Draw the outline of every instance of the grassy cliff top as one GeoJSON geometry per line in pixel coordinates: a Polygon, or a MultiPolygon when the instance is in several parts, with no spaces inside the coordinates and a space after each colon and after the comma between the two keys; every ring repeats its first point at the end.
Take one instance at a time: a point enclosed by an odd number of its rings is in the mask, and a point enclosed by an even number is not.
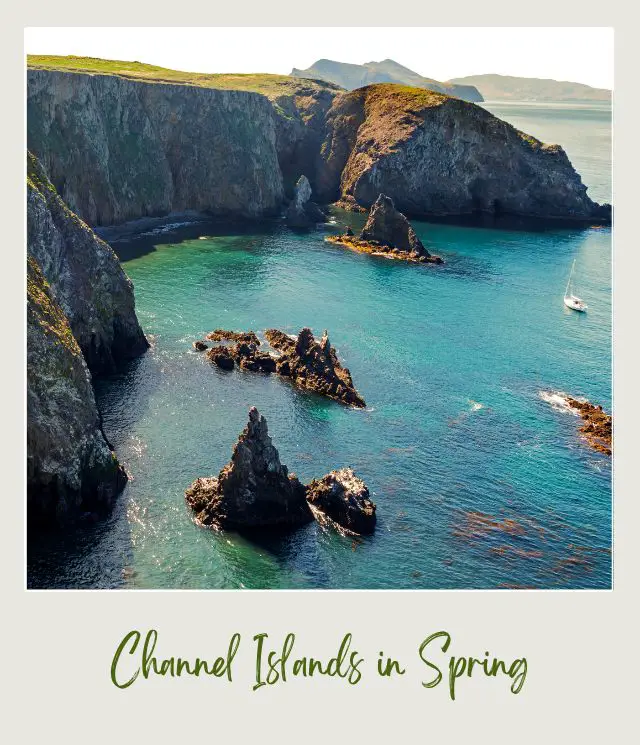
{"type": "Polygon", "coordinates": [[[110,75],[153,83],[168,83],[218,89],[239,90],[260,93],[269,97],[300,94],[324,90],[340,91],[339,87],[333,84],[281,75],[259,73],[251,74],[212,74],[177,71],[139,62],[133,62],[73,56],[37,55],[27,55],[28,68],[54,71],[110,75]]]}

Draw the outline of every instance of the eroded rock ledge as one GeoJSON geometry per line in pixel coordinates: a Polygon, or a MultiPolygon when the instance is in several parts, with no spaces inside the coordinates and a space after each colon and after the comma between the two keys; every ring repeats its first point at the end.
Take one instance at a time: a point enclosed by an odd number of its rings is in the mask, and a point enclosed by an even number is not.
{"type": "Polygon", "coordinates": [[[312,521],[315,515],[326,516],[350,532],[359,533],[372,533],[375,527],[375,504],[370,500],[367,486],[349,469],[333,471],[307,487],[281,463],[278,451],[269,436],[266,419],[253,406],[249,412],[249,421],[234,447],[231,460],[216,477],[197,478],[185,493],[186,504],[194,511],[198,524],[221,529],[245,530],[264,529],[291,529],[312,521]]]}
{"type": "Polygon", "coordinates": [[[442,258],[430,254],[420,240],[406,217],[396,209],[391,198],[381,193],[371,208],[366,224],[358,237],[354,236],[352,231],[348,228],[342,235],[326,237],[327,241],[348,247],[354,250],[393,259],[419,263],[443,263],[442,258]]]}
{"type": "Polygon", "coordinates": [[[584,423],[578,430],[584,435],[588,443],[593,449],[606,455],[611,456],[612,452],[612,416],[605,413],[601,405],[594,405],[587,401],[580,401],[567,395],[566,400],[568,405],[580,415],[584,423]]]}
{"type": "MultiPolygon", "coordinates": [[[[364,408],[367,404],[355,388],[349,369],[341,365],[326,331],[318,342],[309,328],[303,328],[295,338],[277,329],[267,329],[264,335],[275,352],[260,351],[261,342],[254,332],[233,332],[219,329],[209,334],[207,338],[239,340],[234,346],[220,345],[210,348],[206,353],[208,359],[222,369],[231,370],[237,365],[243,369],[270,374],[274,373],[290,379],[295,386],[315,392],[354,407],[364,408]]],[[[199,350],[203,342],[194,342],[194,347],[199,350]]]]}

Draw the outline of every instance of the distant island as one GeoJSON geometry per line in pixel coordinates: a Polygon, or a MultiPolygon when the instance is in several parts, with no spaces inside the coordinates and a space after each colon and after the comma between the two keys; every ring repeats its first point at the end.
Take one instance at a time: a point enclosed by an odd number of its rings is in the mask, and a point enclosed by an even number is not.
{"type": "Polygon", "coordinates": [[[611,102],[611,90],[596,88],[580,83],[548,79],[528,78],[490,74],[453,78],[449,83],[458,85],[475,86],[481,93],[484,99],[489,101],[496,100],[555,102],[611,102]]]}
{"type": "Polygon", "coordinates": [[[347,90],[352,90],[376,83],[396,83],[430,90],[435,92],[457,97],[463,100],[471,102],[483,102],[483,97],[477,88],[472,84],[459,84],[452,82],[442,82],[422,76],[390,59],[379,62],[369,62],[362,65],[345,63],[326,59],[320,59],[306,69],[293,68],[290,76],[324,81],[336,84],[347,90]]]}

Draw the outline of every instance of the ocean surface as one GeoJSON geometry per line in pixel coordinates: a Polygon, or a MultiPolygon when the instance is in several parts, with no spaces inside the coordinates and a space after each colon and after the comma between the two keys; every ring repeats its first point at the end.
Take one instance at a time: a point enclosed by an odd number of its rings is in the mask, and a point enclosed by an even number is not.
{"type": "MultiPolygon", "coordinates": [[[[445,266],[415,266],[350,252],[322,240],[339,226],[325,225],[309,233],[295,233],[277,223],[223,228],[208,224],[155,232],[114,245],[134,283],[139,317],[153,347],[118,376],[96,382],[106,433],[132,477],[109,519],[69,535],[42,538],[28,549],[29,587],[110,588],[609,588],[611,584],[611,460],[590,449],[577,434],[578,418],[558,405],[557,392],[583,396],[611,410],[611,230],[600,228],[517,231],[413,222],[428,250],[445,258],[445,266]],[[183,492],[196,477],[216,474],[226,462],[253,404],[264,414],[282,461],[304,481],[349,464],[368,483],[378,508],[376,535],[353,539],[312,524],[286,536],[252,542],[233,533],[216,533],[194,525],[183,492]],[[294,389],[279,377],[214,368],[190,343],[217,327],[239,330],[275,327],[294,333],[304,326],[328,333],[369,407],[359,411],[294,389]],[[562,305],[572,260],[576,259],[576,290],[589,304],[588,314],[576,314],[562,305]]],[[[486,103],[486,108],[541,140],[562,144],[595,200],[611,200],[610,113],[608,107],[486,103]]],[[[364,216],[334,211],[333,220],[360,228],[364,216]]]]}

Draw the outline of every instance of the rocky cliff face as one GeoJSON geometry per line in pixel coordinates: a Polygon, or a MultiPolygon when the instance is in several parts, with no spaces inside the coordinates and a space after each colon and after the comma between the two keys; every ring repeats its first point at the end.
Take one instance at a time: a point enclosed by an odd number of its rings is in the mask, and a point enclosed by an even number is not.
{"type": "Polygon", "coordinates": [[[28,254],[36,259],[51,289],[52,296],[65,314],[90,370],[94,373],[112,372],[121,361],[135,357],[146,349],[148,345],[135,313],[133,288],[112,249],[69,209],[58,194],[35,157],[29,152],[27,162],[27,224],[28,254]]]}
{"type": "Polygon", "coordinates": [[[83,514],[105,511],[126,482],[126,475],[108,445],[102,433],[88,369],[63,311],[54,299],[50,288],[35,259],[29,256],[27,266],[27,495],[29,526],[44,525],[48,527],[66,523],[83,514]]]}
{"type": "Polygon", "coordinates": [[[435,93],[391,85],[376,85],[337,96],[327,117],[327,136],[320,155],[318,187],[322,198],[330,202],[339,198],[369,208],[381,192],[390,195],[399,210],[410,215],[460,215],[476,213],[524,215],[543,218],[610,219],[610,213],[591,200],[584,185],[560,146],[545,144],[517,130],[480,107],[435,93]]]}
{"type": "Polygon", "coordinates": [[[541,143],[477,106],[430,90],[393,84],[378,84],[345,93],[328,83],[275,76],[230,76],[211,76],[141,69],[133,63],[118,63],[112,73],[105,74],[100,60],[85,60],[82,72],[64,68],[28,70],[28,145],[43,163],[55,187],[69,206],[91,225],[105,225],[182,210],[200,210],[227,217],[257,218],[279,212],[301,174],[305,174],[319,203],[334,201],[369,208],[381,192],[390,196],[400,211],[410,216],[489,214],[610,222],[610,208],[595,205],[561,147],[541,143]],[[252,86],[251,90],[230,89],[234,86],[252,86]]]}
{"type": "Polygon", "coordinates": [[[91,226],[117,224],[130,219],[189,209],[207,211],[224,216],[258,217],[278,210],[283,198],[283,182],[276,149],[276,113],[268,99],[257,93],[135,81],[118,76],[73,73],[29,69],[27,81],[27,145],[44,166],[58,192],[71,209],[91,226]]]}

